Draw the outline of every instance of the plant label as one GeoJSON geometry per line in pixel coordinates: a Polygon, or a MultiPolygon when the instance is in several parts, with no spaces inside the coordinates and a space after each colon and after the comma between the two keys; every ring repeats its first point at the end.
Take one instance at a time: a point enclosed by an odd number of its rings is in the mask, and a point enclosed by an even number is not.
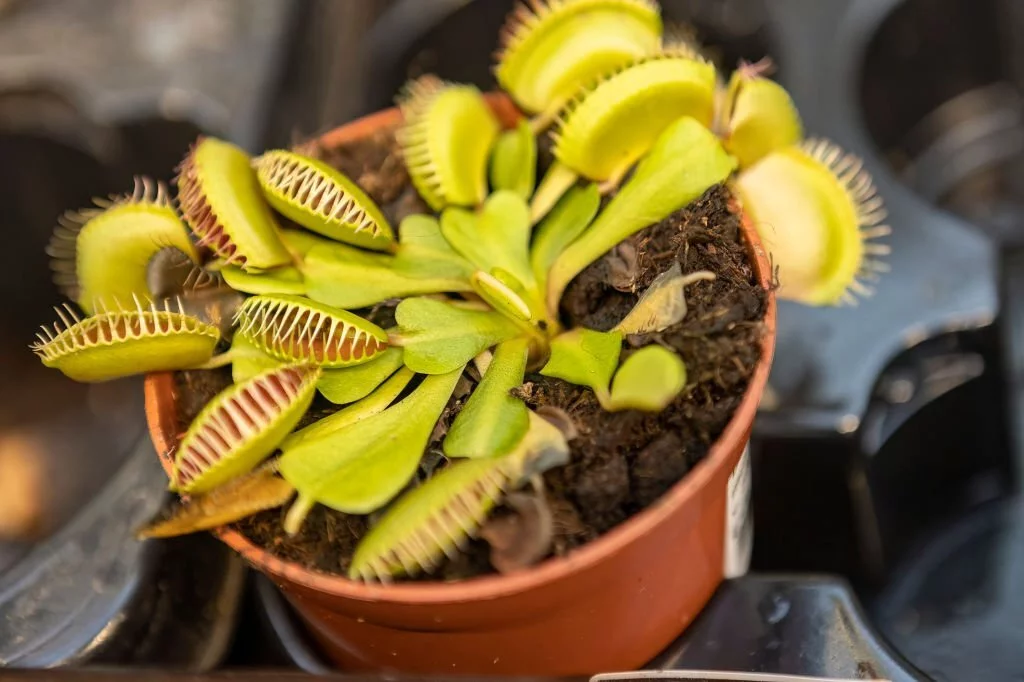
{"type": "Polygon", "coordinates": [[[730,475],[727,486],[723,576],[727,579],[739,577],[747,573],[751,561],[753,534],[753,516],[751,502],[751,479],[750,448],[749,443],[745,448],[736,466],[730,475]]]}
{"type": "MultiPolygon", "coordinates": [[[[853,682],[853,679],[841,679],[765,673],[750,673],[726,671],[713,671],[709,670],[695,671],[651,670],[626,673],[614,673],[594,675],[589,682],[758,682],[853,682]]],[[[862,682],[890,682],[880,679],[862,682]]]]}

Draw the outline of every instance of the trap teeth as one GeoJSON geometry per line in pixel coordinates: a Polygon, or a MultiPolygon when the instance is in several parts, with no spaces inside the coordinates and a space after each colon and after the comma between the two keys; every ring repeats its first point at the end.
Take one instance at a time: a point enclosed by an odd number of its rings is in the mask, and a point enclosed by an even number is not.
{"type": "Polygon", "coordinates": [[[312,301],[300,296],[284,294],[269,294],[248,298],[237,313],[236,321],[239,326],[239,333],[266,354],[286,362],[308,362],[325,367],[342,367],[362,364],[375,358],[388,347],[387,334],[374,324],[349,312],[312,301]]]}
{"type": "Polygon", "coordinates": [[[112,197],[108,200],[95,200],[96,207],[67,213],[59,219],[47,248],[55,283],[67,297],[77,302],[86,313],[93,313],[95,301],[119,299],[127,301],[134,297],[154,298],[148,282],[149,264],[161,251],[172,250],[179,254],[181,259],[191,264],[199,261],[185,227],[172,205],[165,185],[143,177],[136,177],[132,194],[112,197]],[[119,267],[108,267],[114,261],[119,267]]]}
{"type": "Polygon", "coordinates": [[[268,201],[277,211],[306,228],[328,237],[357,246],[378,250],[386,250],[394,243],[394,237],[390,225],[376,204],[351,180],[335,169],[318,160],[285,150],[268,151],[254,160],[254,165],[260,185],[268,201]]]}
{"type": "Polygon", "coordinates": [[[487,168],[490,149],[499,133],[499,124],[479,91],[473,86],[448,84],[429,74],[407,85],[399,103],[405,121],[396,134],[410,176],[418,192],[436,212],[449,205],[474,206],[482,203],[487,191],[487,168]]]}
{"type": "Polygon", "coordinates": [[[60,321],[50,328],[43,327],[32,349],[47,367],[56,368],[70,378],[83,382],[99,382],[132,375],[194,367],[211,359],[220,334],[216,328],[197,319],[173,310],[169,301],[162,309],[151,303],[147,309],[135,298],[135,309],[123,309],[116,300],[112,311],[101,305],[97,315],[81,319],[68,304],[55,310],[60,321]]]}
{"type": "Polygon", "coordinates": [[[738,176],[735,185],[746,213],[753,222],[779,271],[780,281],[779,297],[810,305],[850,305],[874,292],[866,282],[874,281],[889,268],[879,257],[889,254],[889,247],[874,240],[890,233],[889,227],[883,224],[887,214],[871,178],[858,157],[848,154],[827,140],[811,139],[800,145],[773,152],[738,176]]]}
{"type": "Polygon", "coordinates": [[[582,85],[610,70],[625,64],[636,58],[656,52],[661,44],[662,24],[657,3],[646,0],[540,0],[519,4],[508,17],[501,31],[495,74],[500,85],[528,113],[552,114],[582,85]]]}
{"type": "Polygon", "coordinates": [[[429,573],[446,556],[454,556],[477,531],[510,482],[503,458],[484,458],[458,462],[436,475],[416,490],[403,496],[388,512],[374,530],[363,539],[356,551],[348,576],[354,580],[389,582],[396,576],[429,573]]]}
{"type": "Polygon", "coordinates": [[[250,471],[274,451],[303,416],[313,398],[321,371],[317,366],[301,363],[277,367],[257,375],[242,383],[232,385],[213,398],[191,424],[176,453],[171,480],[172,489],[185,494],[203,493],[250,471]]]}
{"type": "Polygon", "coordinates": [[[590,180],[617,182],[639,158],[648,152],[656,139],[669,125],[686,115],[709,127],[713,116],[715,85],[715,70],[711,64],[672,53],[661,53],[640,59],[603,77],[600,81],[583,88],[563,110],[556,125],[554,154],[560,163],[590,180]]]}
{"type": "Polygon", "coordinates": [[[277,234],[277,223],[263,197],[248,155],[235,145],[210,137],[200,137],[180,165],[177,180],[179,206],[185,220],[200,246],[208,249],[226,264],[239,266],[248,270],[264,270],[288,264],[292,259],[277,234]]]}

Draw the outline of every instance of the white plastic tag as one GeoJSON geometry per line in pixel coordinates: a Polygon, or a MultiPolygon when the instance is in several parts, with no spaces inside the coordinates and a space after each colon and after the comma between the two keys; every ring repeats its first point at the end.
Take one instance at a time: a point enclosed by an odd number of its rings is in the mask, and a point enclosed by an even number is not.
{"type": "Polygon", "coordinates": [[[887,680],[864,680],[812,677],[764,673],[750,673],[723,671],[663,671],[652,670],[627,673],[614,673],[594,675],[589,682],[671,682],[675,681],[710,682],[891,682],[887,680]]]}
{"type": "Polygon", "coordinates": [[[754,519],[751,501],[751,477],[750,448],[749,443],[745,448],[736,466],[730,475],[727,484],[726,513],[723,574],[725,579],[736,578],[746,574],[749,569],[752,552],[754,519]]]}

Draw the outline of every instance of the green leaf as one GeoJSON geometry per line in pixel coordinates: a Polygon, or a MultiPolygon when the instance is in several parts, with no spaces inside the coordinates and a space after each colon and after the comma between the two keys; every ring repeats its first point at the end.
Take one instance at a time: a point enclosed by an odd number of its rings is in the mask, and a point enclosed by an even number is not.
{"type": "Polygon", "coordinates": [[[482,271],[478,271],[471,277],[470,282],[475,292],[495,310],[513,319],[528,321],[532,319],[532,313],[528,305],[516,291],[496,277],[482,271]]]}
{"type": "Polygon", "coordinates": [[[137,177],[133,193],[112,199],[112,203],[103,202],[100,208],[67,213],[61,218],[46,251],[53,259],[51,266],[63,294],[75,300],[86,314],[98,313],[101,302],[111,306],[116,300],[128,305],[136,296],[143,300],[157,298],[157,288],[151,284],[149,275],[151,264],[162,253],[174,253],[177,261],[189,269],[200,261],[185,226],[172,204],[166,187],[137,177]]]}
{"type": "Polygon", "coordinates": [[[314,248],[318,246],[332,246],[337,245],[337,241],[320,236],[304,229],[283,229],[279,229],[279,235],[286,246],[289,250],[302,256],[306,255],[314,248]]]}
{"type": "Polygon", "coordinates": [[[693,201],[710,187],[726,180],[735,168],[735,160],[726,153],[715,135],[693,118],[684,117],[669,125],[657,139],[647,156],[639,163],[633,176],[607,205],[590,227],[557,258],[549,273],[547,301],[549,311],[556,311],[564,289],[576,275],[620,242],[643,228],[656,223],[693,201]]]}
{"type": "Polygon", "coordinates": [[[582,187],[573,187],[544,219],[537,229],[531,249],[531,262],[534,274],[538,282],[546,282],[548,270],[558,257],[592,222],[600,207],[600,193],[597,185],[592,183],[582,187]]]}
{"type": "Polygon", "coordinates": [[[288,449],[306,440],[317,439],[337,431],[349,425],[379,413],[389,407],[405,389],[415,375],[410,369],[402,367],[366,397],[339,410],[289,435],[282,444],[282,449],[288,449]]]}
{"type": "Polygon", "coordinates": [[[616,368],[621,350],[622,338],[618,333],[597,331],[584,328],[577,328],[556,337],[550,343],[550,357],[547,363],[540,371],[542,375],[561,379],[578,385],[591,387],[603,404],[608,394],[608,387],[616,368]]]}
{"type": "Polygon", "coordinates": [[[270,369],[281,366],[287,363],[278,360],[264,353],[242,334],[235,334],[232,340],[230,352],[232,357],[232,381],[236,384],[242,383],[254,376],[270,369]]]}
{"type": "Polygon", "coordinates": [[[406,398],[384,411],[351,424],[321,438],[303,440],[299,444],[285,450],[280,459],[280,473],[303,495],[340,512],[354,514],[367,514],[378,509],[392,499],[412,478],[436,423],[460,378],[463,367],[445,374],[429,376],[406,398]]]}
{"type": "Polygon", "coordinates": [[[496,344],[514,337],[521,333],[515,323],[499,313],[469,310],[444,302],[427,298],[409,298],[401,302],[395,310],[399,333],[391,335],[391,342],[404,348],[404,362],[411,370],[426,374],[443,374],[465,365],[482,351],[496,344]]]}
{"type": "Polygon", "coordinates": [[[510,391],[523,383],[529,347],[527,339],[517,338],[503,343],[498,346],[480,382],[450,427],[443,444],[445,454],[450,457],[487,457],[506,454],[521,440],[529,425],[528,409],[522,401],[510,395],[510,391]]]}
{"type": "Polygon", "coordinates": [[[417,214],[406,217],[400,225],[401,243],[396,254],[393,265],[395,270],[407,276],[419,278],[438,277],[468,279],[475,269],[473,265],[455,251],[442,235],[438,219],[427,215],[417,214]]]}
{"type": "Polygon", "coordinates": [[[400,243],[404,246],[412,246],[446,254],[457,255],[442,235],[439,221],[434,216],[423,214],[414,214],[406,217],[400,224],[400,243]]]}
{"type": "Polygon", "coordinates": [[[515,129],[504,132],[499,135],[492,152],[490,172],[490,179],[493,190],[509,190],[528,201],[533,192],[536,178],[536,140],[527,119],[521,119],[515,129]]]}
{"type": "Polygon", "coordinates": [[[687,378],[685,365],[680,357],[671,351],[659,345],[648,345],[631,354],[622,364],[615,376],[612,384],[610,400],[607,409],[612,410],[634,409],[651,412],[659,412],[668,406],[685,387],[687,378]]]}
{"type": "Polygon", "coordinates": [[[684,288],[698,281],[715,279],[715,274],[708,271],[699,271],[683,275],[679,263],[675,262],[669,269],[661,274],[649,285],[633,308],[614,329],[624,335],[643,334],[662,331],[682,321],[685,317],[687,310],[684,288]]]}
{"type": "MultiPolygon", "coordinates": [[[[422,294],[471,291],[467,272],[464,279],[459,272],[443,276],[431,276],[415,270],[415,264],[407,263],[402,270],[396,269],[396,257],[367,253],[354,248],[337,244],[328,246],[317,246],[306,255],[302,268],[307,287],[307,295],[313,300],[344,309],[356,309],[370,306],[391,299],[422,294]]],[[[431,261],[423,261],[422,265],[429,265],[431,261]]]]}
{"type": "Polygon", "coordinates": [[[531,232],[528,206],[521,197],[511,191],[499,190],[489,197],[478,212],[452,206],[442,213],[440,224],[442,233],[451,246],[479,269],[489,273],[495,268],[501,268],[516,278],[528,289],[535,284],[529,262],[529,244],[531,232]]]}
{"type": "Polygon", "coordinates": [[[320,393],[332,403],[340,405],[355,402],[367,396],[403,365],[402,349],[393,347],[389,347],[368,363],[342,368],[325,370],[317,386],[320,393]]]}
{"type": "Polygon", "coordinates": [[[504,456],[457,461],[415,489],[407,493],[390,508],[358,545],[348,575],[354,579],[388,581],[392,576],[434,569],[444,555],[454,556],[458,548],[463,547],[493,508],[504,491],[521,485],[526,479],[569,461],[569,448],[561,431],[532,412],[528,412],[529,427],[513,451],[504,456]]]}
{"type": "Polygon", "coordinates": [[[531,199],[529,208],[531,224],[535,224],[544,218],[569,191],[579,183],[580,175],[576,171],[556,159],[547,169],[531,199]]]}
{"type": "Polygon", "coordinates": [[[716,88],[716,71],[711,63],[688,54],[668,50],[649,59],[640,60],[610,74],[580,95],[561,115],[553,153],[559,162],[592,180],[616,185],[632,166],[650,150],[660,134],[682,116],[691,116],[696,124],[711,127],[713,117],[716,88]]]}
{"type": "Polygon", "coordinates": [[[274,294],[278,293],[304,295],[307,291],[301,272],[295,267],[287,266],[259,272],[248,272],[236,266],[227,265],[221,268],[220,272],[228,286],[237,291],[252,294],[274,294]]]}
{"type": "Polygon", "coordinates": [[[307,229],[332,239],[356,246],[381,251],[389,250],[394,242],[394,235],[386,218],[374,201],[351,179],[329,163],[284,149],[271,149],[251,161],[265,200],[277,212],[307,229]]]}

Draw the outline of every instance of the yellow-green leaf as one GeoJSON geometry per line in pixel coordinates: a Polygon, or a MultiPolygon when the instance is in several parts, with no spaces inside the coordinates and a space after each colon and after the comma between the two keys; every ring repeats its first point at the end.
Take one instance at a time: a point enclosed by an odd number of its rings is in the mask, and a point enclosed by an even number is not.
{"type": "Polygon", "coordinates": [[[438,220],[431,215],[416,214],[405,217],[400,226],[401,242],[392,265],[395,270],[407,276],[418,277],[468,278],[475,269],[473,265],[455,251],[442,234],[438,220]]]}
{"type": "Polygon", "coordinates": [[[548,270],[562,252],[583,233],[597,214],[600,204],[600,193],[597,185],[592,183],[585,186],[571,188],[538,226],[531,249],[531,262],[534,274],[539,284],[546,281],[548,270]]]}
{"type": "Polygon", "coordinates": [[[341,405],[354,402],[366,397],[403,365],[401,348],[389,347],[368,363],[345,368],[325,370],[317,386],[320,393],[332,403],[341,405]]]}
{"type": "Polygon", "coordinates": [[[499,131],[499,123],[481,93],[474,86],[448,83],[428,74],[408,84],[398,103],[405,121],[395,134],[413,184],[426,202],[437,212],[448,205],[476,205],[485,198],[487,187],[487,165],[490,148],[499,131]]]}
{"type": "Polygon", "coordinates": [[[713,120],[716,73],[713,65],[685,54],[667,51],[645,58],[609,75],[579,97],[562,111],[553,153],[560,162],[590,180],[618,182],[633,164],[647,153],[663,131],[682,116],[692,117],[698,125],[709,126],[713,120]]]}
{"type": "Polygon", "coordinates": [[[443,374],[463,366],[482,351],[496,344],[519,335],[521,331],[509,318],[496,312],[469,310],[445,302],[427,298],[410,298],[402,301],[395,310],[399,333],[390,335],[392,343],[404,348],[404,362],[411,370],[426,374],[443,374]]]}
{"type": "Polygon", "coordinates": [[[772,152],[797,144],[803,136],[802,124],[799,113],[786,90],[776,82],[758,75],[755,66],[748,66],[735,71],[731,78],[726,99],[726,125],[723,138],[724,147],[737,158],[741,169],[748,168],[772,152]]]}
{"type": "Polygon", "coordinates": [[[618,333],[597,331],[584,328],[577,328],[556,337],[550,343],[550,358],[540,372],[543,375],[562,379],[571,383],[591,388],[603,403],[608,393],[608,387],[616,368],[621,350],[622,338],[618,333]]]}
{"type": "Polygon", "coordinates": [[[512,452],[504,456],[458,461],[405,495],[387,511],[382,519],[363,539],[357,548],[349,573],[352,578],[387,581],[394,575],[433,570],[443,555],[453,556],[477,530],[504,491],[518,486],[528,478],[569,462],[569,448],[561,431],[534,413],[529,411],[529,427],[512,452]]]}
{"type": "Polygon", "coordinates": [[[874,280],[877,273],[887,270],[886,264],[876,258],[889,252],[888,246],[868,241],[889,234],[884,206],[869,175],[861,169],[862,161],[824,140],[809,140],[805,144],[772,152],[737,177],[735,188],[745,211],[758,230],[765,247],[779,271],[779,297],[810,305],[830,305],[855,302],[854,294],[868,295],[873,291],[860,280],[874,280]]]}
{"type": "Polygon", "coordinates": [[[403,366],[366,397],[292,433],[282,443],[282,449],[288,449],[297,445],[304,440],[317,439],[332,433],[361,420],[379,413],[390,406],[406,388],[416,374],[403,366]]]}
{"type": "Polygon", "coordinates": [[[293,364],[271,369],[240,384],[233,384],[214,397],[193,421],[175,453],[174,467],[171,476],[171,489],[185,494],[202,494],[252,470],[278,447],[306,412],[315,393],[315,385],[321,374],[320,367],[303,364],[293,364]]]}
{"type": "Polygon", "coordinates": [[[510,391],[522,384],[528,355],[528,341],[522,337],[502,343],[498,346],[481,380],[449,429],[443,444],[445,454],[451,457],[488,457],[505,454],[512,450],[521,439],[529,424],[528,409],[522,401],[510,395],[510,391]]]}
{"type": "Polygon", "coordinates": [[[408,397],[384,411],[356,422],[320,438],[303,440],[298,445],[286,449],[280,459],[280,473],[303,495],[340,512],[354,514],[366,514],[378,509],[392,499],[408,482],[414,474],[437,420],[449,399],[462,372],[461,366],[450,373],[427,377],[408,397]]]}
{"type": "Polygon", "coordinates": [[[262,352],[255,344],[242,334],[235,334],[233,338],[230,351],[232,359],[232,381],[236,384],[242,383],[256,375],[273,368],[287,364],[262,352]]]}
{"type": "Polygon", "coordinates": [[[471,277],[470,282],[475,292],[495,310],[513,319],[528,321],[532,319],[532,313],[528,305],[514,289],[496,277],[482,271],[478,271],[471,277]]]}
{"type": "Polygon", "coordinates": [[[454,207],[446,209],[442,215],[440,223],[442,233],[451,246],[480,270],[490,272],[495,268],[501,268],[515,277],[528,288],[534,284],[529,258],[529,244],[531,232],[529,209],[524,199],[511,191],[500,190],[489,196],[479,212],[454,207]]]}
{"type": "Polygon", "coordinates": [[[657,4],[646,0],[592,0],[572,2],[545,0],[540,2],[520,3],[508,17],[501,33],[505,36],[495,72],[499,84],[525,110],[532,113],[549,111],[560,106],[580,88],[605,73],[644,55],[656,52],[662,44],[662,25],[657,4]]]}
{"type": "Polygon", "coordinates": [[[524,119],[518,123],[517,128],[501,133],[495,144],[491,159],[490,177],[493,190],[509,190],[528,201],[533,192],[536,178],[536,141],[528,121],[524,119]]]}
{"type": "Polygon", "coordinates": [[[634,352],[623,363],[616,373],[612,383],[610,400],[607,408],[611,410],[633,409],[651,412],[659,412],[669,405],[679,394],[686,385],[686,368],[681,358],[670,350],[658,345],[648,345],[634,352]]]}
{"type": "Polygon", "coordinates": [[[252,294],[272,294],[277,293],[305,295],[305,285],[301,272],[293,266],[287,266],[264,271],[253,272],[244,270],[237,266],[223,266],[220,272],[228,286],[237,291],[252,294]]]}
{"type": "Polygon", "coordinates": [[[302,268],[309,298],[343,309],[355,309],[367,307],[390,299],[423,294],[470,291],[469,274],[453,271],[448,274],[432,274],[424,271],[431,262],[411,260],[401,269],[397,268],[397,258],[381,254],[362,252],[357,249],[339,244],[315,247],[306,255],[302,268]]]}
{"type": "Polygon", "coordinates": [[[633,176],[607,205],[591,226],[558,257],[549,272],[547,302],[549,311],[556,312],[564,289],[576,275],[613,247],[636,232],[663,219],[691,202],[712,186],[727,179],[735,168],[735,162],[725,151],[716,137],[695,119],[683,117],[671,125],[659,136],[649,154],[639,163],[633,176]]]}

